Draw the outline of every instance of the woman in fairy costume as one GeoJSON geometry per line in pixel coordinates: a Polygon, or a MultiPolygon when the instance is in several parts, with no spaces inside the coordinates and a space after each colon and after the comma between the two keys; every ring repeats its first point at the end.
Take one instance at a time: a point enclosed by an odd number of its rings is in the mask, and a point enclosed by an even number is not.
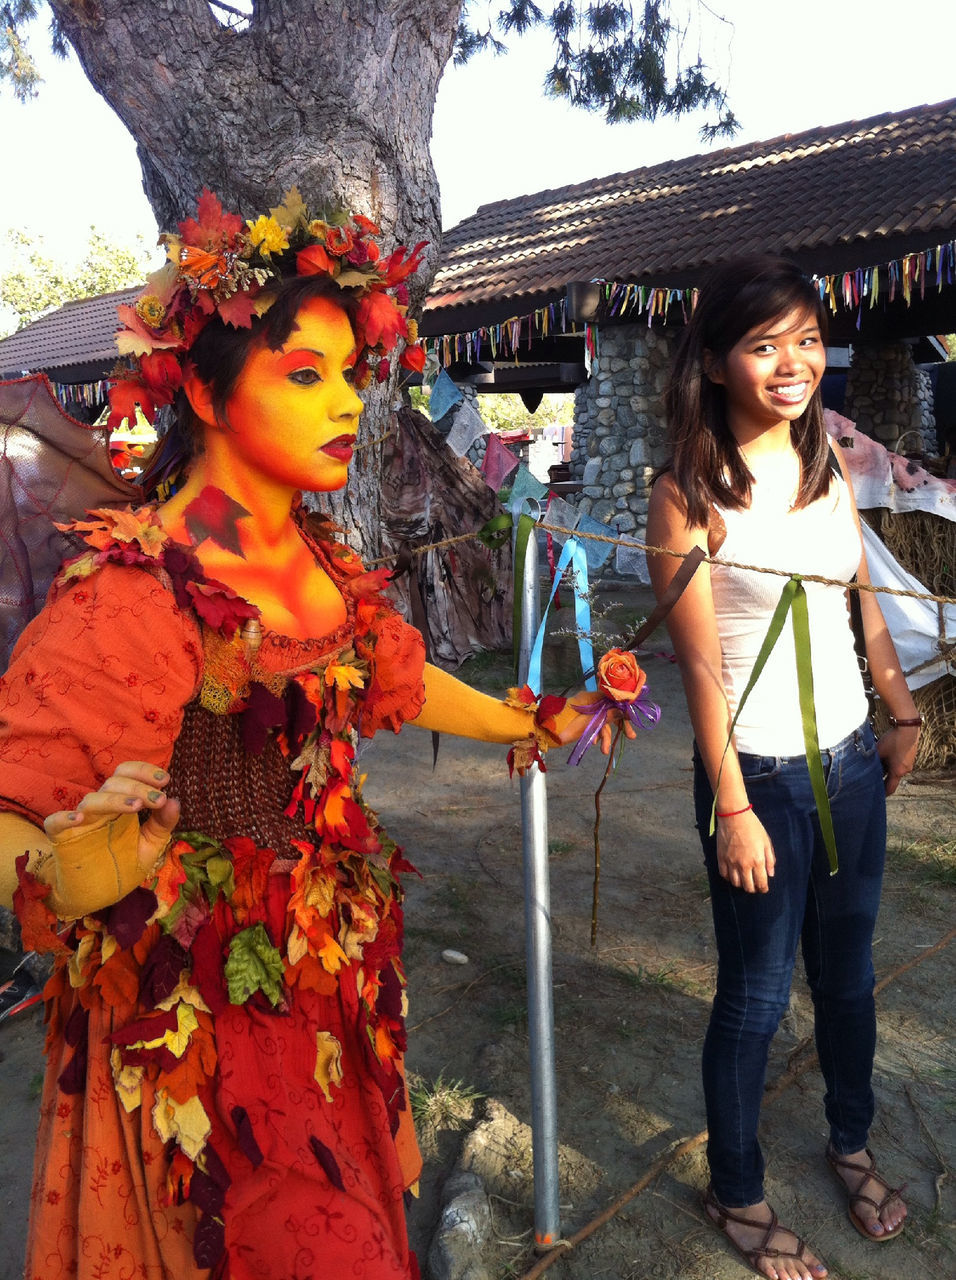
{"type": "Polygon", "coordinates": [[[374,225],[361,217],[315,222],[294,195],[268,217],[244,224],[204,192],[199,215],[166,240],[170,260],[123,316],[119,345],[135,362],[113,393],[115,416],[179,399],[179,441],[194,441],[183,484],[166,502],[133,510],[92,512],[73,527],[89,546],[59,574],[45,608],[22,635],[0,689],[0,887],[14,893],[26,946],[54,952],[56,966],[47,990],[48,1043],[26,1269],[28,1280],[345,1277],[408,1280],[419,1273],[405,1234],[403,1196],[420,1169],[403,1083],[402,856],[361,801],[354,772],[357,739],[407,723],[517,745],[527,759],[557,740],[556,725],[522,702],[496,702],[424,663],[422,640],[383,596],[384,572],[367,572],[327,521],[304,514],[297,493],[344,487],[362,405],[355,389],[397,349],[408,368],[422,363],[403,311],[417,254],[380,256],[374,225]]]}

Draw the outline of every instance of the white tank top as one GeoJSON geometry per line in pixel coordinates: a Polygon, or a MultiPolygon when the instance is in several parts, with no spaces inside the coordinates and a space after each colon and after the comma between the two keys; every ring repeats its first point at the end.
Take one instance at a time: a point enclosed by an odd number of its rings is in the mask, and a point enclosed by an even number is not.
{"type": "MultiPolygon", "coordinates": [[[[861,541],[855,525],[845,482],[836,476],[825,496],[801,510],[790,509],[798,487],[799,463],[794,454],[758,459],[749,466],[755,480],[749,509],[720,511],[728,532],[716,555],[723,559],[848,581],[857,572],[861,557],[861,541]]],[[[854,648],[846,596],[841,588],[806,582],[817,727],[820,748],[834,747],[865,720],[868,708],[854,648]]],[[[732,714],[735,714],[787,578],[714,565],[710,572],[723,660],[723,678],[732,714]]],[[[768,661],[748,698],[734,732],[738,750],[754,754],[792,757],[806,754],[800,712],[792,624],[789,617],[768,661]]]]}

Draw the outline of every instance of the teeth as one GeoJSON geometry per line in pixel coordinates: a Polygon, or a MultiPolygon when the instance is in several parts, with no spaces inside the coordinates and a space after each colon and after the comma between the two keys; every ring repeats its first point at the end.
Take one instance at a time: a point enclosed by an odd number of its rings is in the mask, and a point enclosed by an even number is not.
{"type": "Polygon", "coordinates": [[[770,389],[771,393],[779,397],[789,399],[796,401],[802,398],[805,392],[807,384],[803,384],[772,387],[770,389]]]}

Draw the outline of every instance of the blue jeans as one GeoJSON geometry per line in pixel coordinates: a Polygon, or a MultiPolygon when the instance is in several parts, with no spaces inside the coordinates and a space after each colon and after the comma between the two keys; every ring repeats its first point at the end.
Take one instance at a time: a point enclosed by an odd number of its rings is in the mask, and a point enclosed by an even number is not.
{"type": "Polygon", "coordinates": [[[770,1043],[787,1007],[798,941],[814,1006],[816,1046],[826,1086],[825,1111],[834,1148],[844,1154],[864,1148],[874,1111],[871,1076],[875,1042],[874,975],[870,948],[880,899],[886,836],[886,811],[881,766],[872,729],[866,724],[831,749],[822,752],[840,867],[831,877],[815,808],[805,757],[739,756],[748,796],[776,851],[776,869],[767,894],[749,893],[732,886],[717,870],[716,838],[708,836],[713,793],[695,747],[695,807],[709,878],[718,957],[717,989],[703,1052],[703,1080],[709,1131],[708,1153],[714,1194],[725,1205],[742,1208],[762,1200],[764,1163],[756,1135],[770,1043]]]}

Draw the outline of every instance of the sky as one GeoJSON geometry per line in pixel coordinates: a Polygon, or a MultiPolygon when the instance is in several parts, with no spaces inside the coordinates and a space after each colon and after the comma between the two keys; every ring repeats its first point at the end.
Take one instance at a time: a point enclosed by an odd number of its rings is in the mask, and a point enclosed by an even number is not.
{"type": "MultiPolygon", "coordinates": [[[[742,128],[733,143],[743,143],[956,97],[956,66],[952,54],[956,25],[952,0],[907,0],[906,4],[860,0],[708,0],[727,21],[708,21],[701,49],[727,91],[742,128]]],[[[432,152],[441,187],[444,226],[452,226],[484,204],[727,146],[726,140],[709,146],[699,140],[700,114],[675,121],[609,126],[601,118],[544,98],[541,87],[551,47],[538,32],[515,43],[513,51],[502,57],[480,55],[464,68],[448,67],[441,84],[434,118],[432,152]]],[[[0,274],[5,264],[4,231],[16,227],[43,236],[48,255],[62,261],[76,259],[92,225],[120,243],[155,242],[156,226],[143,193],[134,142],[111,110],[88,84],[74,57],[67,64],[52,58],[42,21],[34,30],[33,50],[46,80],[37,99],[18,105],[7,88],[0,90],[0,129],[5,177],[0,186],[0,274]]],[[[675,12],[688,10],[687,0],[674,0],[675,12]]]]}

